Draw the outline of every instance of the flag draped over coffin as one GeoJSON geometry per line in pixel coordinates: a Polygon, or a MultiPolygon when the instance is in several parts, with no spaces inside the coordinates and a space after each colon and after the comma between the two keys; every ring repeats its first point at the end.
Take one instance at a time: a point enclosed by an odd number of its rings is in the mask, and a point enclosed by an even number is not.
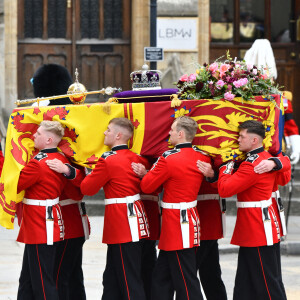
{"type": "Polygon", "coordinates": [[[193,143],[213,157],[217,165],[228,160],[242,158],[237,141],[239,124],[247,120],[254,119],[263,122],[267,130],[267,135],[264,141],[265,148],[275,155],[281,148],[279,137],[282,125],[280,116],[281,112],[281,100],[278,94],[272,102],[262,97],[256,97],[256,102],[246,102],[236,97],[234,101],[196,100],[189,100],[183,101],[180,107],[172,108],[169,101],[159,102],[111,104],[111,113],[107,114],[102,110],[103,104],[93,104],[21,108],[14,110],[10,117],[7,132],[5,159],[2,175],[0,181],[0,224],[7,228],[13,228],[16,203],[21,202],[23,197],[23,193],[17,194],[17,184],[20,171],[35,154],[33,135],[36,131],[40,122],[44,120],[53,120],[60,121],[65,128],[65,135],[58,147],[61,151],[74,162],[82,166],[93,168],[102,153],[109,150],[104,144],[104,133],[110,119],[117,117],[125,117],[131,120],[135,128],[133,137],[129,143],[129,148],[136,153],[147,156],[157,157],[170,148],[169,139],[169,130],[174,119],[182,115],[190,116],[197,121],[199,128],[193,143]]]}

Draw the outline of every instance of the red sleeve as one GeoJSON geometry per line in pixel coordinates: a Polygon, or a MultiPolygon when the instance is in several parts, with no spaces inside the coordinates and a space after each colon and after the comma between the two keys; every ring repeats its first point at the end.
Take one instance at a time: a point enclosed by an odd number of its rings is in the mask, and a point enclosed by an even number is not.
{"type": "Polygon", "coordinates": [[[88,195],[90,196],[95,194],[108,182],[109,178],[109,171],[106,165],[106,162],[104,158],[100,158],[96,165],[96,166],[92,172],[88,175],[85,178],[81,183],[80,187],[81,191],[84,195],[88,195]]]}
{"type": "Polygon", "coordinates": [[[272,159],[276,159],[276,160],[280,161],[281,166],[283,166],[277,171],[282,173],[285,172],[290,171],[291,169],[291,163],[289,157],[287,155],[283,155],[281,152],[277,157],[272,158],[272,159]]]}
{"type": "Polygon", "coordinates": [[[282,166],[283,167],[279,170],[275,172],[277,172],[276,177],[276,184],[283,186],[287,184],[291,179],[291,165],[289,157],[287,155],[283,155],[281,152],[276,159],[277,159],[281,162],[282,166]]]}
{"type": "Polygon", "coordinates": [[[291,168],[290,170],[282,173],[278,173],[276,176],[276,182],[278,185],[285,186],[291,179],[291,168]]]}
{"type": "Polygon", "coordinates": [[[165,158],[161,156],[158,160],[153,166],[151,170],[145,175],[141,182],[141,188],[143,192],[147,194],[152,193],[158,190],[164,182],[168,179],[170,175],[169,174],[168,166],[165,158]]]}
{"type": "Polygon", "coordinates": [[[61,200],[67,199],[78,200],[82,200],[83,196],[85,196],[81,193],[80,186],[80,185],[82,181],[85,177],[85,172],[84,168],[79,166],[80,167],[76,168],[73,166],[76,172],[75,174],[75,178],[71,179],[67,181],[63,191],[60,197],[61,200]]]}
{"type": "Polygon", "coordinates": [[[295,135],[299,135],[299,131],[298,126],[297,126],[293,117],[293,110],[291,101],[288,100],[288,106],[286,110],[285,111],[285,116],[284,114],[285,119],[284,130],[284,135],[286,136],[295,135]]]}
{"type": "Polygon", "coordinates": [[[223,198],[227,198],[237,194],[247,189],[256,183],[258,176],[254,172],[254,168],[252,163],[247,162],[243,162],[240,166],[238,170],[233,174],[225,174],[226,166],[222,166],[220,169],[218,184],[218,189],[219,195],[223,198]]]}
{"type": "Polygon", "coordinates": [[[20,174],[19,180],[18,182],[17,193],[19,193],[24,190],[36,183],[40,176],[40,166],[39,162],[33,159],[23,168],[20,174]]]}
{"type": "Polygon", "coordinates": [[[67,176],[67,177],[71,183],[71,184],[75,186],[80,187],[81,182],[82,182],[86,175],[85,176],[85,171],[83,167],[79,166],[76,166],[67,164],[71,169],[71,176],[67,176]]]}

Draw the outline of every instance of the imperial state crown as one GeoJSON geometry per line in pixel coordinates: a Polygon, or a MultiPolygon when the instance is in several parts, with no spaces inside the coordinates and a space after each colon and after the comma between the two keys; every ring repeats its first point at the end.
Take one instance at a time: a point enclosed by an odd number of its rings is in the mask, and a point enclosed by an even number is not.
{"type": "Polygon", "coordinates": [[[142,70],[131,72],[130,76],[132,83],[132,90],[136,91],[141,90],[150,90],[161,89],[160,83],[161,71],[157,70],[148,70],[148,66],[149,65],[145,64],[142,66],[142,70]]]}

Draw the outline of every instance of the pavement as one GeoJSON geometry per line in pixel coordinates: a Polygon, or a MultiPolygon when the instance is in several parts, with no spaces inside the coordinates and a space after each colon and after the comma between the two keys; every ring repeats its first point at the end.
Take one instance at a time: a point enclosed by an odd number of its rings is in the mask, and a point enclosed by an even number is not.
{"type": "MultiPolygon", "coordinates": [[[[17,299],[18,280],[20,273],[22,261],[24,245],[15,241],[19,230],[17,223],[12,231],[0,227],[0,300],[13,300],[17,299]]],[[[85,242],[83,254],[83,268],[87,298],[89,300],[100,299],[102,292],[102,275],[104,270],[106,259],[106,245],[101,243],[102,237],[103,217],[90,217],[91,227],[92,229],[90,239],[85,242]]],[[[289,216],[288,233],[287,237],[281,244],[283,259],[283,273],[286,272],[287,276],[293,271],[292,279],[288,279],[291,287],[286,284],[287,295],[297,295],[294,297],[288,297],[288,299],[300,299],[300,283],[294,278],[299,278],[299,268],[300,254],[300,216],[289,216]],[[285,260],[289,264],[288,269],[284,268],[285,260]]],[[[232,234],[235,222],[235,216],[227,216],[227,233],[225,238],[219,241],[220,255],[224,281],[228,291],[228,299],[232,299],[232,288],[236,266],[236,262],[238,247],[230,244],[230,238],[232,234]]]]}

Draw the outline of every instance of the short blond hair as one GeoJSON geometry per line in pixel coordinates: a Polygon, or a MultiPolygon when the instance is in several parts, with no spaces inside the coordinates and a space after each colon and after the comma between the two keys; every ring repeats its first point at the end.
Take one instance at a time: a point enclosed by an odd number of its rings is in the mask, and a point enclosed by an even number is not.
{"type": "Polygon", "coordinates": [[[126,130],[127,130],[130,135],[130,138],[133,135],[134,127],[132,123],[129,119],[121,117],[119,118],[114,118],[109,121],[109,124],[113,124],[118,126],[126,130]]]}
{"type": "Polygon", "coordinates": [[[176,118],[173,123],[177,122],[176,123],[176,127],[175,125],[177,131],[181,131],[181,130],[185,132],[186,140],[192,142],[192,141],[197,133],[198,125],[196,121],[190,117],[186,116],[181,116],[177,118],[176,118]]]}
{"type": "Polygon", "coordinates": [[[64,135],[64,128],[60,122],[56,121],[52,121],[46,120],[47,121],[43,121],[40,123],[40,127],[42,127],[46,130],[44,131],[48,131],[54,134],[61,139],[64,135]]]}

